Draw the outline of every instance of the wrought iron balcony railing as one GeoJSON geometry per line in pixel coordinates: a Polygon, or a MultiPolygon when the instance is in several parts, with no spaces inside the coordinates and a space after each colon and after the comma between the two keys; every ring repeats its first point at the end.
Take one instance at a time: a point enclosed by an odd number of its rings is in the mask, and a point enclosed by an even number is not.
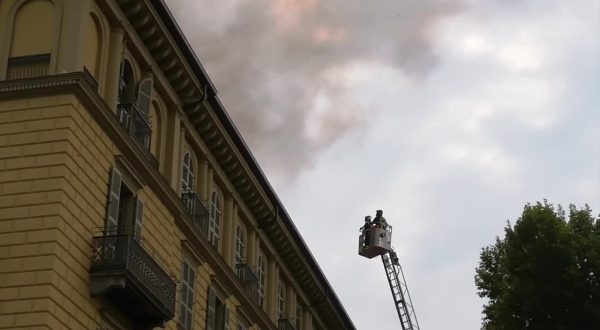
{"type": "Polygon", "coordinates": [[[158,160],[150,152],[150,140],[152,132],[150,119],[148,115],[138,107],[137,102],[130,100],[121,100],[117,106],[117,117],[122,125],[146,154],[149,160],[155,168],[158,168],[158,160]]]}
{"type": "Polygon", "coordinates": [[[258,288],[258,278],[249,266],[241,259],[236,265],[235,273],[246,291],[251,298],[251,300],[258,304],[259,295],[258,288]]]}
{"type": "Polygon", "coordinates": [[[125,313],[131,316],[137,323],[149,327],[163,326],[165,322],[173,318],[175,311],[175,303],[176,287],[175,283],[171,278],[141,246],[133,236],[128,234],[114,234],[108,233],[103,236],[93,237],[93,252],[90,273],[92,295],[102,295],[114,303],[125,313]]]}
{"type": "Polygon", "coordinates": [[[149,140],[151,133],[151,124],[148,115],[139,108],[137,102],[130,100],[125,100],[127,101],[120,102],[117,107],[117,115],[122,125],[142,147],[147,149],[149,146],[149,140]]]}
{"type": "Polygon", "coordinates": [[[280,318],[278,322],[278,330],[295,330],[295,328],[291,322],[286,318],[280,318]]]}
{"type": "Polygon", "coordinates": [[[182,194],[182,202],[187,213],[190,217],[195,228],[206,238],[208,237],[208,210],[203,202],[200,197],[199,193],[195,192],[194,187],[184,187],[182,194]]]}

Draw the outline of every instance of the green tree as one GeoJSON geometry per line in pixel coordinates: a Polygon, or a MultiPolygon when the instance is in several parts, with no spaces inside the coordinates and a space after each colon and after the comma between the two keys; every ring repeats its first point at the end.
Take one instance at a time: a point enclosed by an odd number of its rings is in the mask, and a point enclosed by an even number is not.
{"type": "Polygon", "coordinates": [[[476,270],[475,281],[480,297],[487,298],[487,302],[483,307],[483,329],[490,330],[542,329],[573,330],[600,329],[600,219],[595,219],[589,206],[580,209],[570,204],[568,222],[560,205],[556,208],[545,201],[526,205],[521,216],[512,227],[508,221],[503,239],[496,237],[495,243],[482,249],[479,264],[476,270]]]}

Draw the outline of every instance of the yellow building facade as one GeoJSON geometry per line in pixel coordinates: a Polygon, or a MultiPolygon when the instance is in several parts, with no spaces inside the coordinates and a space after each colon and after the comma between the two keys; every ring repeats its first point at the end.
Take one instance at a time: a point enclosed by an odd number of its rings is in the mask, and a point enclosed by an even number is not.
{"type": "Polygon", "coordinates": [[[162,0],[0,0],[0,329],[149,329],[160,326],[169,329],[354,329],[354,325],[217,97],[215,89],[162,0]]]}

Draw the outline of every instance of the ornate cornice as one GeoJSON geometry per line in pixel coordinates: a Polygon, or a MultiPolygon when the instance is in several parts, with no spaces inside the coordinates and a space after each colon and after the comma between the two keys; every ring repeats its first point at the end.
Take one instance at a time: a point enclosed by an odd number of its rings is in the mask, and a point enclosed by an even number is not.
{"type": "Polygon", "coordinates": [[[218,98],[216,89],[165,4],[162,0],[115,0],[124,15],[172,87],[183,104],[183,109],[198,133],[256,220],[299,285],[315,301],[311,302],[328,328],[345,329],[355,329],[353,324],[317,263],[249,149],[218,98]]]}

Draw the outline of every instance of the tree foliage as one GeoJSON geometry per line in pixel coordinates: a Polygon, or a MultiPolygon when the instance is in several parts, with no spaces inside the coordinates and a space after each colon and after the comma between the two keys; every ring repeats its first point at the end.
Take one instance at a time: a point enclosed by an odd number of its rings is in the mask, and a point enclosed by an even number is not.
{"type": "Polygon", "coordinates": [[[476,270],[475,282],[480,296],[488,299],[483,308],[483,330],[544,329],[568,330],[577,329],[600,329],[600,220],[593,217],[591,209],[587,205],[580,209],[570,204],[568,222],[560,205],[556,208],[545,201],[526,205],[521,216],[513,227],[509,222],[505,228],[504,239],[497,237],[495,243],[482,249],[479,264],[476,270]]]}

